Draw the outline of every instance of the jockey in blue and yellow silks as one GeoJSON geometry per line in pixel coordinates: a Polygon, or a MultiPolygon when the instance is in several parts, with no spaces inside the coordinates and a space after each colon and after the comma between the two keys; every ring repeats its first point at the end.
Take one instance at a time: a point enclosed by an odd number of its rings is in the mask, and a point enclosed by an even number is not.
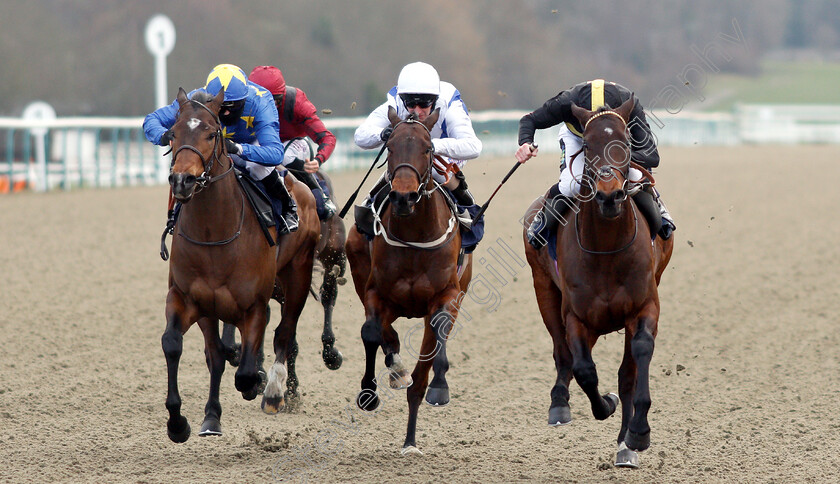
{"type": "MultiPolygon", "coordinates": [[[[251,82],[240,68],[231,64],[219,64],[208,75],[206,85],[189,93],[188,98],[200,90],[216,96],[220,89],[224,89],[224,100],[219,116],[227,150],[235,165],[245,169],[254,180],[262,181],[269,195],[281,201],[284,207],[282,216],[289,231],[295,231],[298,225],[296,204],[289,194],[275,167],[281,164],[284,154],[283,145],[278,135],[278,113],[271,93],[260,86],[251,82]]],[[[172,104],[160,108],[146,116],[143,125],[146,137],[150,142],[163,146],[169,146],[171,139],[170,129],[177,120],[179,105],[176,99],[172,104]]],[[[281,233],[286,231],[281,226],[281,233]]]]}

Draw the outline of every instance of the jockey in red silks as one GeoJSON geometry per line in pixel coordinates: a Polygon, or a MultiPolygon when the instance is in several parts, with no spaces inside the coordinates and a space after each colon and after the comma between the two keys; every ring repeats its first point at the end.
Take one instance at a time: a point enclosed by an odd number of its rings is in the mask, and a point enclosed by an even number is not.
{"type": "Polygon", "coordinates": [[[318,116],[316,109],[303,90],[287,85],[280,69],[273,66],[257,66],[250,73],[249,80],[263,87],[272,93],[278,113],[279,129],[279,136],[286,149],[282,165],[294,171],[296,176],[312,190],[317,203],[319,219],[326,220],[336,212],[336,207],[323,190],[314,175],[333,152],[337,139],[325,126],[318,116]],[[306,137],[310,138],[318,145],[317,152],[313,155],[306,137]]]}

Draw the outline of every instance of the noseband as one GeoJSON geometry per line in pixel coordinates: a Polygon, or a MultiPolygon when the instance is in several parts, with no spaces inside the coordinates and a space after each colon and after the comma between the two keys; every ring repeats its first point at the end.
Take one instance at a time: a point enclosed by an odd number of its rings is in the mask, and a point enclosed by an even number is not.
{"type": "Polygon", "coordinates": [[[170,170],[174,167],[175,162],[178,155],[182,150],[186,150],[194,152],[200,159],[204,170],[202,174],[196,178],[196,193],[210,184],[222,178],[231,172],[233,168],[233,164],[231,160],[230,166],[226,171],[217,176],[208,175],[216,162],[221,166],[220,153],[221,141],[222,137],[221,124],[219,117],[204,104],[195,100],[189,100],[194,105],[199,106],[211,114],[216,122],[216,128],[214,137],[213,158],[206,159],[202,153],[194,146],[186,144],[182,145],[173,153],[170,170]]]}
{"type": "MultiPolygon", "coordinates": [[[[428,190],[427,186],[431,177],[434,152],[433,148],[428,151],[429,155],[429,161],[425,173],[421,174],[415,166],[409,163],[402,163],[394,167],[393,170],[386,171],[386,179],[390,185],[397,171],[402,168],[408,168],[414,172],[417,176],[420,184],[418,191],[418,197],[423,196],[430,197],[434,190],[428,190]]],[[[428,133],[431,140],[431,134],[428,128],[421,122],[415,119],[409,118],[398,123],[394,126],[394,130],[403,123],[412,124],[419,124],[428,133]]]]}

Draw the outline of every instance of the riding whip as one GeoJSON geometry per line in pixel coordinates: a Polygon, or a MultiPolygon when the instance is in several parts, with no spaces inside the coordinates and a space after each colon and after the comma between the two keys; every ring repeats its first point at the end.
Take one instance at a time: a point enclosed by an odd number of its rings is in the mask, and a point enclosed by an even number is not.
{"type": "MultiPolygon", "coordinates": [[[[509,179],[522,163],[518,161],[516,163],[505,176],[497,187],[486,202],[482,206],[476,215],[472,220],[477,220],[481,217],[488,207],[491,201],[502,186],[509,179]]],[[[535,144],[531,144],[530,148],[532,152],[536,150],[539,147],[535,144]]]]}
{"type": "Polygon", "coordinates": [[[364,177],[358,188],[355,190],[348,200],[345,205],[339,213],[339,217],[343,219],[349,209],[352,205],[356,198],[360,190],[384,151],[388,143],[384,143],[379,153],[374,160],[370,168],[364,177]]]}

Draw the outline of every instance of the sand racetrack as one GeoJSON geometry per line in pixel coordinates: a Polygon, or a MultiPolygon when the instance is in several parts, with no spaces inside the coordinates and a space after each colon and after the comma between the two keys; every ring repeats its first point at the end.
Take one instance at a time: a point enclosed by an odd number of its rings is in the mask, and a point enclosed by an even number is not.
{"type": "MultiPolygon", "coordinates": [[[[642,454],[640,470],[612,468],[620,416],[595,422],[580,386],[572,383],[572,425],[554,429],[546,425],[550,389],[555,378],[550,339],[537,311],[529,267],[512,264],[515,274],[500,283],[491,270],[505,274],[486,251],[505,242],[524,260],[519,220],[528,205],[557,178],[557,159],[544,154],[520,169],[495,199],[487,215],[487,236],[478,249],[474,271],[496,285],[498,304],[464,303],[471,316],[449,342],[451,404],[442,410],[421,405],[416,443],[426,456],[400,457],[407,415],[404,392],[385,397],[378,413],[362,414],[353,404],[365,364],[359,332],[364,313],[350,283],[341,288],[334,322],[345,365],[337,371],[326,370],[320,358],[321,308],[311,298],[299,323],[301,407],[296,413],[262,414],[258,400],[247,402],[235,391],[231,367],[222,377],[223,437],[198,438],[209,381],[199,327],[186,333],[179,381],[185,415],[190,419],[194,436],[182,445],[166,438],[166,366],[160,344],[168,267],[157,254],[165,214],[166,186],[0,196],[0,482],[271,482],[275,472],[319,482],[835,482],[840,474],[840,326],[834,306],[840,299],[840,224],[837,220],[840,147],[745,146],[734,148],[663,148],[657,182],[678,224],[676,248],[660,287],[662,311],[651,371],[651,448],[642,454]]],[[[486,199],[513,163],[512,158],[474,160],[467,169],[472,189],[481,202],[486,199]]],[[[594,353],[603,392],[614,391],[624,337],[615,333],[600,339],[594,353]]],[[[342,203],[361,178],[359,172],[334,175],[342,203]]],[[[395,326],[404,337],[417,320],[402,320],[395,326]]],[[[271,335],[279,317],[279,306],[272,301],[271,335]]],[[[265,354],[273,359],[269,336],[265,354]]]]}

